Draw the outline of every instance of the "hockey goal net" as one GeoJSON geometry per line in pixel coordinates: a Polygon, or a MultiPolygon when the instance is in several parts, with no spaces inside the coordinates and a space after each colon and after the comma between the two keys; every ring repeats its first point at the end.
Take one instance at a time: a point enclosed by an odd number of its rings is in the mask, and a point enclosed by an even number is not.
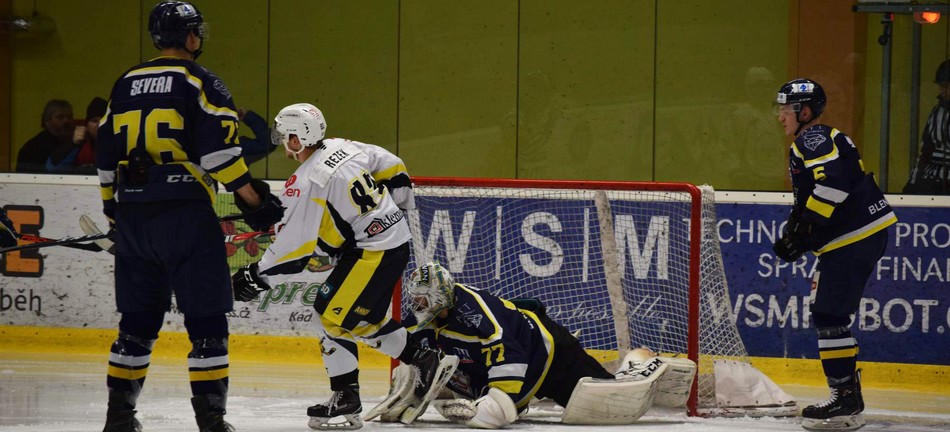
{"type": "Polygon", "coordinates": [[[717,406],[715,368],[716,361],[749,362],[735,323],[720,253],[712,188],[682,183],[546,181],[501,179],[415,178],[414,183],[416,209],[407,213],[412,235],[412,258],[405,277],[420,264],[436,260],[452,272],[458,282],[486,290],[503,298],[535,297],[546,305],[548,315],[578,335],[584,347],[610,367],[631,348],[646,346],[664,355],[685,355],[700,366],[687,407],[690,415],[714,414],[717,406]]]}

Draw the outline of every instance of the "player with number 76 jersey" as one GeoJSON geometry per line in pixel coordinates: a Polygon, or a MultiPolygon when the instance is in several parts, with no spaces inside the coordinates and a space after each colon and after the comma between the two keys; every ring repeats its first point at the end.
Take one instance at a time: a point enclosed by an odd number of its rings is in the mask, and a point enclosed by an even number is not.
{"type": "Polygon", "coordinates": [[[265,252],[260,262],[242,268],[231,278],[236,300],[249,301],[278,281],[304,270],[312,255],[329,256],[336,265],[315,298],[313,306],[320,318],[315,320],[332,391],[330,402],[308,407],[309,427],[316,429],[355,429],[362,425],[359,393],[357,339],[416,368],[421,379],[414,390],[421,397],[438,393],[456,368],[457,358],[409,342],[407,329],[388,317],[393,291],[408,264],[410,233],[403,211],[414,207],[411,183],[405,165],[398,157],[378,146],[338,138],[324,139],[326,122],[321,111],[312,105],[302,103],[288,106],[277,115],[275,128],[280,134],[288,156],[302,164],[285,183],[281,198],[286,211],[276,233],[275,241],[265,252]],[[330,423],[330,419],[343,416],[343,422],[330,423]]]}

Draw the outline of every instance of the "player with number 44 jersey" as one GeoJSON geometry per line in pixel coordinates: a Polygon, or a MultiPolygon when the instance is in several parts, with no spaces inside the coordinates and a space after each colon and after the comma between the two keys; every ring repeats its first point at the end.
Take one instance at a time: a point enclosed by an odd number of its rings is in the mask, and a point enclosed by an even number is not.
{"type": "Polygon", "coordinates": [[[403,211],[414,207],[411,183],[405,165],[398,157],[378,146],[337,138],[325,139],[326,121],[319,109],[311,104],[299,103],[281,109],[275,120],[287,155],[302,164],[285,183],[281,200],[287,210],[277,230],[274,242],[264,253],[261,260],[239,270],[232,278],[235,300],[250,301],[273,284],[302,271],[314,255],[328,257],[335,266],[313,301],[318,317],[316,323],[332,393],[329,401],[308,407],[309,427],[316,429],[355,429],[362,426],[362,406],[359,396],[357,339],[415,368],[420,378],[413,390],[421,397],[438,394],[457,366],[457,358],[411,343],[406,328],[388,318],[393,292],[408,263],[410,232],[403,211]],[[343,416],[344,420],[331,424],[331,419],[343,416]]]}

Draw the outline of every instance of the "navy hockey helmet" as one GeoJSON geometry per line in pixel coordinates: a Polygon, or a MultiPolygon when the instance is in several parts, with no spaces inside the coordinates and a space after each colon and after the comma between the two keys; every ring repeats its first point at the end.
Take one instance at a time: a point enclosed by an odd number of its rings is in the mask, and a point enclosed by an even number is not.
{"type": "Polygon", "coordinates": [[[938,67],[935,76],[935,83],[950,83],[950,58],[941,63],[938,67]]]}
{"type": "Polygon", "coordinates": [[[821,86],[816,82],[809,79],[794,79],[784,84],[777,93],[776,103],[780,105],[792,105],[795,112],[800,112],[803,106],[809,106],[816,118],[822,113],[827,102],[827,98],[825,93],[821,86]]]}
{"type": "MultiPolygon", "coordinates": [[[[204,21],[202,15],[195,6],[187,2],[179,1],[164,1],[156,5],[150,13],[149,22],[149,30],[154,46],[159,49],[168,48],[185,48],[189,33],[193,33],[203,40],[205,33],[204,21]]],[[[191,54],[196,58],[201,52],[200,48],[191,54]]]]}

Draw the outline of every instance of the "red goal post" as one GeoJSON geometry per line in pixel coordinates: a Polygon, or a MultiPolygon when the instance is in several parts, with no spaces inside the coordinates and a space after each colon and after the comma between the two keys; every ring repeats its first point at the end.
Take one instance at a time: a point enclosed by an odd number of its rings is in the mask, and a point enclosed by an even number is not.
{"type": "MultiPolygon", "coordinates": [[[[437,261],[450,270],[458,282],[481,288],[506,298],[537,297],[547,306],[550,317],[578,334],[583,346],[610,369],[631,348],[646,346],[664,355],[685,356],[700,366],[687,406],[689,415],[704,415],[717,405],[713,361],[749,361],[734,321],[719,250],[713,188],[683,183],[493,179],[413,177],[416,208],[406,212],[412,234],[412,256],[405,276],[425,261],[437,261]]],[[[394,294],[393,315],[403,317],[401,289],[394,294]]]]}

